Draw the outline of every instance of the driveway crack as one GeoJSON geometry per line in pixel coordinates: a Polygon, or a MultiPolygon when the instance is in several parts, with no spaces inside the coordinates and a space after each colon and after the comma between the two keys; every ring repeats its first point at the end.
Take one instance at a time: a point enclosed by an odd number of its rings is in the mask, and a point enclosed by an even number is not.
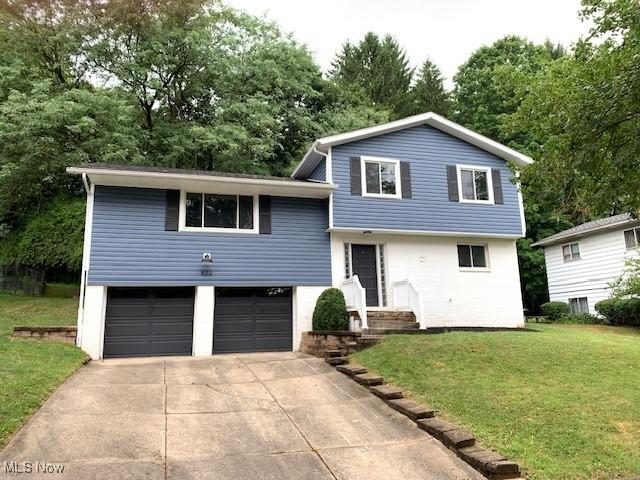
{"type": "Polygon", "coordinates": [[[258,382],[262,385],[272,398],[274,402],[291,423],[307,444],[311,450],[325,467],[332,477],[336,480],[338,478],[329,466],[319,451],[314,447],[306,436],[301,430],[294,420],[278,401],[266,384],[261,380],[257,376],[248,364],[240,357],[239,360],[256,378],[258,382]]]}
{"type": "Polygon", "coordinates": [[[163,401],[164,408],[164,480],[167,480],[168,472],[167,449],[167,434],[168,426],[167,403],[167,393],[166,370],[166,360],[163,360],[163,386],[164,402],[163,401]]]}

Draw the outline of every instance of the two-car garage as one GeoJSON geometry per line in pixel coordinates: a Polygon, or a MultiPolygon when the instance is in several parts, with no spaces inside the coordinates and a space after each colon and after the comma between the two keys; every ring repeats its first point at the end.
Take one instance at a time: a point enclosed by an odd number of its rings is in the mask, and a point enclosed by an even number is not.
{"type": "MultiPolygon", "coordinates": [[[[104,358],[117,357],[167,355],[191,355],[193,347],[194,305],[194,287],[164,287],[136,288],[110,287],[107,293],[103,354],[104,358]]],[[[245,287],[215,287],[215,306],[213,322],[213,353],[276,351],[292,350],[292,289],[288,287],[249,288],[245,287]]]]}

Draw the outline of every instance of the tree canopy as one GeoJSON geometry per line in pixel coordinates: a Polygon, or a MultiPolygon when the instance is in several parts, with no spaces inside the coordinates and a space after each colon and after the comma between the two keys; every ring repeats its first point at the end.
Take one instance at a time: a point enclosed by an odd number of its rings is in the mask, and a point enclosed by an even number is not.
{"type": "Polygon", "coordinates": [[[547,295],[543,252],[530,246],[534,241],[583,221],[622,212],[640,213],[640,10],[636,0],[584,0],[580,14],[593,26],[591,32],[568,49],[548,41],[538,45],[513,34],[478,48],[456,72],[453,91],[447,91],[439,66],[426,59],[416,70],[395,38],[370,32],[357,42],[344,44],[336,55],[331,71],[324,76],[309,51],[273,23],[227,7],[215,0],[141,0],[3,0],[0,7],[0,165],[0,261],[18,261],[33,267],[79,269],[82,184],[64,173],[67,166],[87,162],[125,163],[283,175],[288,174],[313,139],[427,111],[438,112],[480,133],[534,157],[536,163],[518,172],[525,205],[528,237],[517,242],[526,305],[534,311],[547,295]],[[40,245],[41,256],[28,255],[40,245]],[[78,223],[67,223],[72,214],[78,223]]]}

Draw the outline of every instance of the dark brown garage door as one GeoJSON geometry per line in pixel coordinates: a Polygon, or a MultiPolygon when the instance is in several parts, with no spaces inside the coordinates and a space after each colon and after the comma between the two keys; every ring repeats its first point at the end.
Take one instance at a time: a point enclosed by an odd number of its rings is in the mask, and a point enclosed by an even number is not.
{"type": "Polygon", "coordinates": [[[213,348],[214,353],[274,351],[288,351],[292,349],[292,301],[291,288],[286,287],[260,288],[245,288],[225,287],[216,289],[213,348]]]}
{"type": "Polygon", "coordinates": [[[192,355],[192,346],[194,289],[190,287],[132,288],[119,288],[109,287],[106,312],[103,357],[115,357],[170,355],[192,355]]]}

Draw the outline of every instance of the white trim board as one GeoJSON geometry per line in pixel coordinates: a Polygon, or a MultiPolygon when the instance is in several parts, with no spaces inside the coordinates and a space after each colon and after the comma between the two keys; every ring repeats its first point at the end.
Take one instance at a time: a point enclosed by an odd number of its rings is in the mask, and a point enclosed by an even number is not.
{"type": "Polygon", "coordinates": [[[484,233],[461,232],[449,231],[437,231],[415,230],[387,229],[343,227],[334,227],[326,230],[328,232],[338,232],[364,234],[385,234],[408,235],[425,236],[448,237],[479,238],[512,239],[518,239],[523,237],[519,234],[506,234],[484,233]]]}
{"type": "Polygon", "coordinates": [[[212,175],[138,171],[84,167],[68,167],[66,171],[71,174],[86,174],[93,184],[128,187],[187,190],[208,193],[235,194],[258,194],[307,198],[327,198],[336,188],[334,184],[323,182],[311,182],[254,178],[244,178],[212,175]]]}
{"type": "Polygon", "coordinates": [[[381,135],[422,125],[428,125],[451,135],[519,166],[525,166],[534,162],[532,158],[451,121],[433,112],[428,112],[379,125],[317,139],[312,145],[294,171],[291,176],[297,178],[308,176],[323,156],[326,156],[329,147],[381,135]]]}

